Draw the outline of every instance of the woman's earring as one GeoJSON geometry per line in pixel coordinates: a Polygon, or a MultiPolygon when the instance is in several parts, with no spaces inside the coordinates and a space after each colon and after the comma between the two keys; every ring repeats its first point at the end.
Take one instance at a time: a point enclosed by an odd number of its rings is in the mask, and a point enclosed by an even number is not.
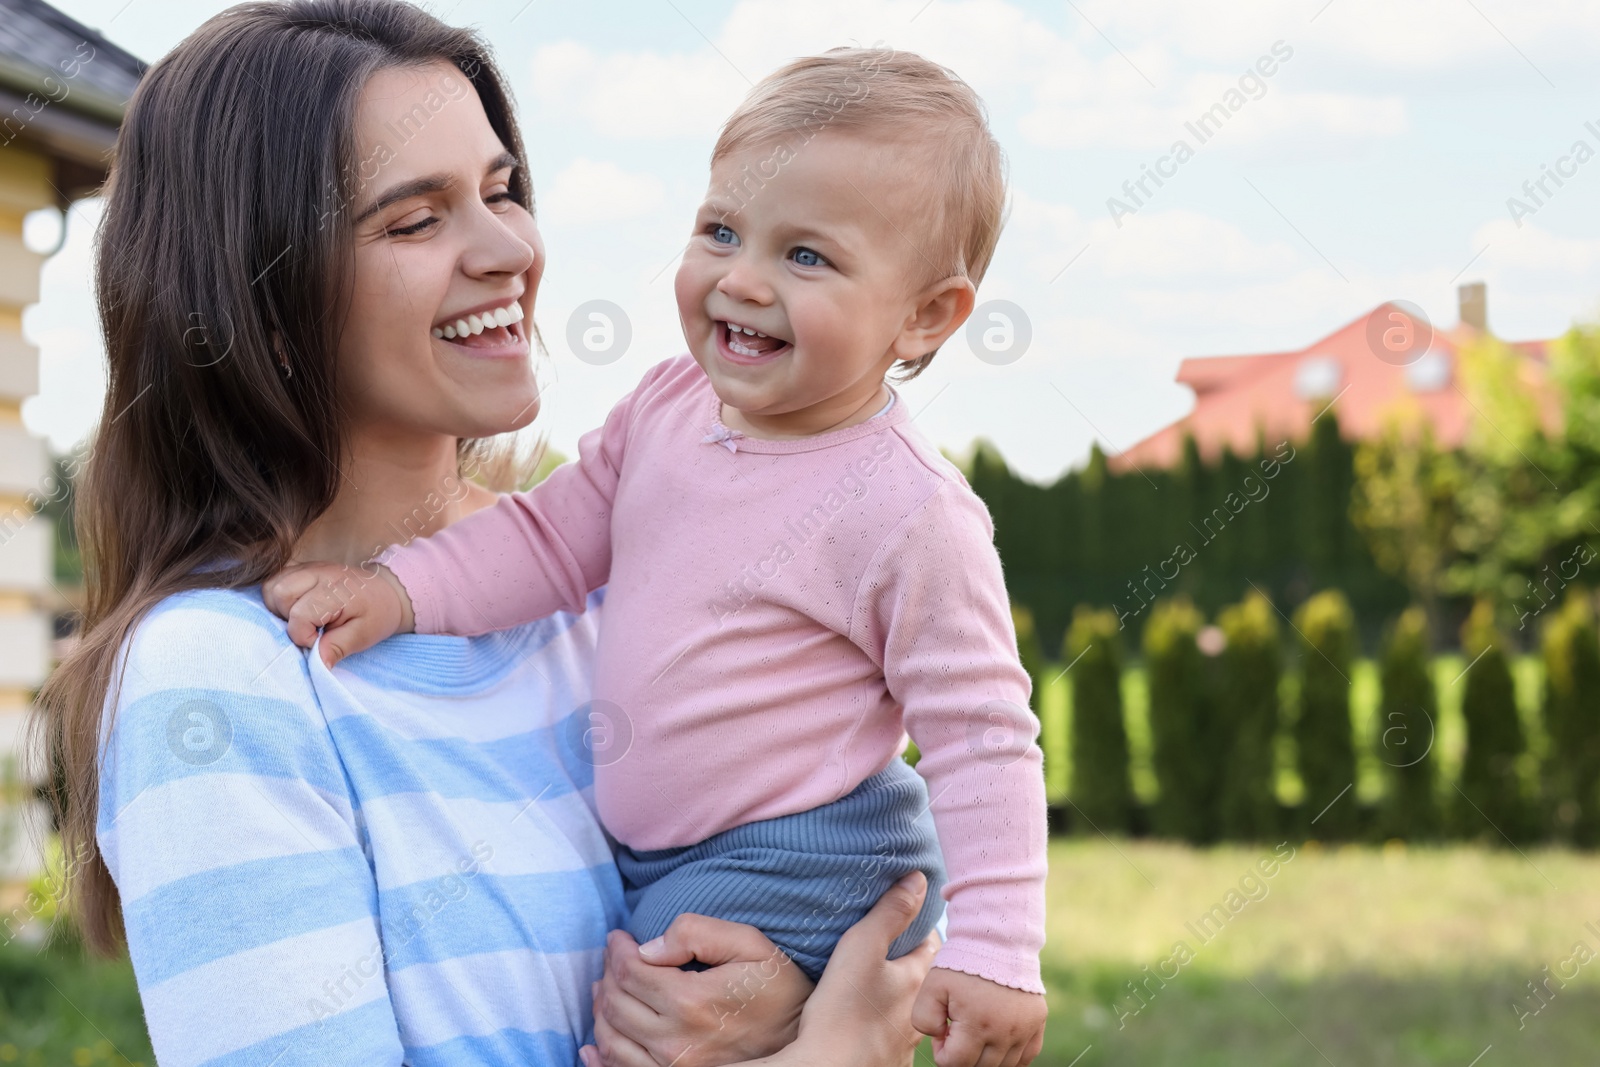
{"type": "Polygon", "coordinates": [[[281,336],[274,331],[272,335],[272,341],[278,364],[286,380],[292,378],[292,368],[288,361],[282,345],[281,336]]]}

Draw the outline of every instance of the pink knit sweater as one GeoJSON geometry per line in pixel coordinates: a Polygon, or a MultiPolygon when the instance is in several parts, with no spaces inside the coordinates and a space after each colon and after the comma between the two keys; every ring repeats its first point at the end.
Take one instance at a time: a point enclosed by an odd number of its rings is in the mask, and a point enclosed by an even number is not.
{"type": "Polygon", "coordinates": [[[526,494],[513,494],[433,536],[383,555],[414,601],[417,631],[471,635],[522,624],[558,610],[582,611],[588,591],[609,582],[594,685],[595,707],[609,713],[607,750],[595,769],[595,796],[602,822],[617,839],[641,851],[688,845],[745,822],[804,811],[837,799],[899,757],[907,730],[916,743],[948,872],[949,937],[935,964],[1041,994],[1046,836],[1042,758],[1016,643],[989,514],[959,472],[912,428],[904,402],[857,426],[804,439],[768,440],[735,435],[720,423],[720,403],[701,369],[685,355],[657,365],[579,445],[579,457],[526,494]]]}

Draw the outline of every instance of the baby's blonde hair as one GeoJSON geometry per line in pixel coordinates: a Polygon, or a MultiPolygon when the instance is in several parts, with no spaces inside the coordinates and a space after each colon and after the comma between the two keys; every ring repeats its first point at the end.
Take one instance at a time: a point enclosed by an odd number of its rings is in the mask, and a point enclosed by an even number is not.
{"type": "MultiPolygon", "coordinates": [[[[724,124],[712,154],[712,166],[734,152],[761,145],[786,144],[791,155],[823,130],[870,134],[914,149],[919,158],[907,173],[921,173],[935,194],[933,210],[914,225],[908,238],[927,267],[928,281],[962,274],[978,286],[992,258],[1006,216],[1006,166],[1004,156],[989,128],[985,107],[975,92],[950,69],[913,53],[885,48],[843,47],[793,61],[758,83],[724,124]]],[[[934,352],[904,364],[899,378],[907,380],[919,374],[932,360],[934,352]]]]}

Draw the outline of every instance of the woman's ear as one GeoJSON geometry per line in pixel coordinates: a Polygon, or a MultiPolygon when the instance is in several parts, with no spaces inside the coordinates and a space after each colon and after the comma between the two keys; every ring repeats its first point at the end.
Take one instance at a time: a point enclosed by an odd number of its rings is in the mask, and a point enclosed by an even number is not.
{"type": "Polygon", "coordinates": [[[975,286],[965,275],[955,275],[932,283],[915,296],[912,310],[894,344],[897,361],[915,361],[936,350],[965,323],[975,307],[975,286]]]}

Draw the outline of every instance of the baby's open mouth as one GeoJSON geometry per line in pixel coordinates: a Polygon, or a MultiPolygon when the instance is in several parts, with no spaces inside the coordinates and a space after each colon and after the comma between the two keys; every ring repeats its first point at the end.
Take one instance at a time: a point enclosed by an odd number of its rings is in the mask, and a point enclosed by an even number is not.
{"type": "Polygon", "coordinates": [[[751,359],[757,359],[775,355],[790,347],[790,343],[780,338],[770,336],[755,330],[754,328],[731,322],[719,322],[718,324],[725,346],[736,355],[751,359]]]}
{"type": "Polygon", "coordinates": [[[500,348],[524,340],[521,324],[524,314],[519,303],[513,301],[504,306],[473,314],[454,320],[447,320],[437,324],[431,329],[431,336],[469,348],[500,348]]]}

